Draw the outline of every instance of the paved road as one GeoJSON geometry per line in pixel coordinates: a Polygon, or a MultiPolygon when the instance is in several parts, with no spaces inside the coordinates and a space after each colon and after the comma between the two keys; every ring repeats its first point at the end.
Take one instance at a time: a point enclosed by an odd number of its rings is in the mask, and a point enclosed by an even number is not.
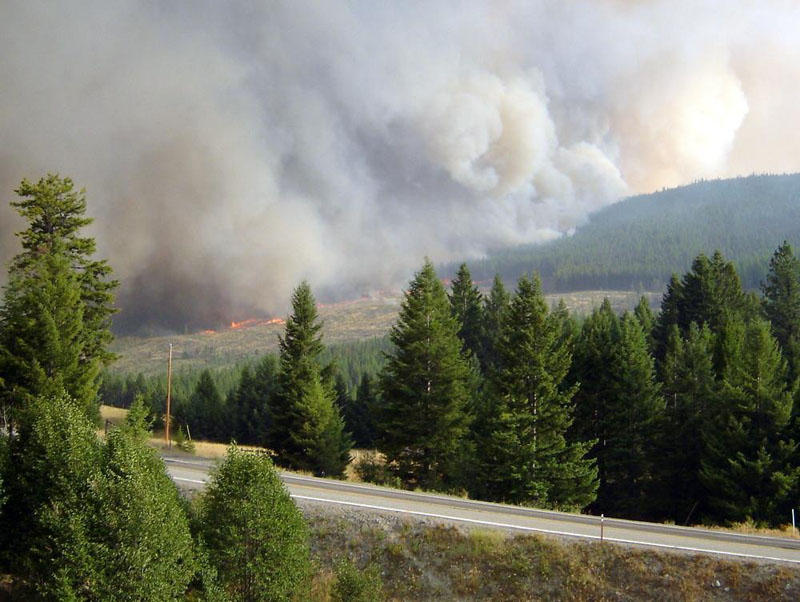
{"type": "MultiPolygon", "coordinates": [[[[746,560],[775,561],[800,565],[800,539],[748,535],[616,519],[600,519],[599,517],[539,510],[506,505],[472,501],[448,496],[410,492],[379,487],[282,473],[281,477],[293,498],[321,503],[388,512],[411,516],[427,517],[448,524],[460,524],[518,532],[540,533],[594,540],[603,540],[621,544],[713,554],[746,560]]],[[[164,457],[169,474],[180,486],[200,489],[204,487],[213,462],[209,460],[164,457]]]]}

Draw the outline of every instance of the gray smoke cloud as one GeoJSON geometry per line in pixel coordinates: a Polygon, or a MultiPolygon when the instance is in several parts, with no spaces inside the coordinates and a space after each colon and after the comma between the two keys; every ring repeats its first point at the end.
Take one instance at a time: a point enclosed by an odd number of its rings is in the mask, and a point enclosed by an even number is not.
{"type": "MultiPolygon", "coordinates": [[[[122,281],[120,325],[177,328],[209,326],[250,315],[284,313],[292,288],[305,277],[317,291],[346,295],[403,284],[425,255],[439,262],[479,256],[495,246],[548,240],[569,233],[593,211],[630,193],[683,184],[698,178],[800,170],[800,9],[792,1],[584,0],[417,2],[117,2],[43,2],[6,0],[0,10],[0,189],[9,201],[19,180],[58,170],[87,188],[94,235],[122,281]]],[[[0,259],[7,261],[17,250],[13,233],[21,225],[5,202],[0,209],[0,259]]]]}

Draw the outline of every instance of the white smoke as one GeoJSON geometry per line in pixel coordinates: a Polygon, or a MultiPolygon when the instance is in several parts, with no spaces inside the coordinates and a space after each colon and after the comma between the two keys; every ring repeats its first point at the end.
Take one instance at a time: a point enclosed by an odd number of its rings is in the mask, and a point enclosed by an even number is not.
{"type": "MultiPolygon", "coordinates": [[[[426,254],[437,262],[478,256],[495,246],[552,239],[577,227],[589,213],[628,194],[690,182],[698,178],[800,169],[800,89],[800,7],[789,1],[604,0],[398,3],[350,2],[169,2],[77,1],[62,3],[8,0],[0,10],[0,186],[7,200],[20,180],[56,170],[87,188],[95,236],[124,284],[120,300],[127,325],[199,326],[256,313],[284,312],[291,289],[304,277],[316,288],[355,292],[404,283],[426,254]]],[[[21,226],[6,205],[0,207],[0,253],[5,261],[17,250],[12,232],[21,226]]]]}

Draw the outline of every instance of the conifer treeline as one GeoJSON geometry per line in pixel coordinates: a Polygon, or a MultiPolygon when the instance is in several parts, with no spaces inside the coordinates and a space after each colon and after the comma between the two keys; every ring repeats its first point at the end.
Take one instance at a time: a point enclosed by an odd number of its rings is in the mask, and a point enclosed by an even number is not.
{"type": "MultiPolygon", "coordinates": [[[[380,373],[364,373],[358,384],[339,373],[334,365],[323,360],[312,296],[303,284],[293,299],[294,314],[281,345],[281,361],[267,355],[255,368],[246,367],[225,402],[209,373],[200,378],[181,416],[196,436],[216,410],[226,431],[214,435],[217,439],[269,445],[282,453],[284,463],[327,474],[342,474],[349,445],[381,450],[389,473],[404,486],[449,491],[465,490],[474,498],[560,508],[584,508],[609,515],[690,523],[751,520],[768,524],[785,522],[800,493],[797,379],[800,362],[800,264],[786,242],[774,254],[761,296],[744,292],[735,267],[720,254],[697,256],[687,274],[671,278],[658,315],[654,315],[644,297],[634,311],[618,316],[607,301],[580,322],[562,304],[548,309],[537,277],[522,277],[511,295],[498,276],[486,296],[474,285],[467,267],[462,265],[448,293],[428,261],[410,283],[380,373]],[[292,319],[305,325],[302,337],[292,319]],[[290,349],[293,340],[304,349],[290,349]]],[[[387,344],[375,342],[374,355],[387,344]]]]}
{"type": "MultiPolygon", "coordinates": [[[[800,174],[762,175],[719,180],[702,181],[686,186],[628,198],[599,210],[572,234],[544,244],[532,244],[499,249],[489,252],[486,258],[471,263],[473,276],[479,281],[489,281],[496,272],[507,281],[515,280],[522,273],[532,271],[539,273],[545,289],[550,292],[590,290],[658,290],[675,270],[688,270],[697,254],[710,249],[720,249],[736,266],[746,289],[757,289],[764,276],[769,258],[777,242],[785,239],[796,246],[800,239],[796,225],[800,217],[800,174]]],[[[448,277],[455,275],[458,265],[444,266],[441,275],[448,277]]]]}

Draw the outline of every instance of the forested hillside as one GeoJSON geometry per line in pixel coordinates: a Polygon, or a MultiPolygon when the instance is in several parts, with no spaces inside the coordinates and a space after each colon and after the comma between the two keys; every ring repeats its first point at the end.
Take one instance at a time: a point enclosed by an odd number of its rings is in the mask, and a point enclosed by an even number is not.
{"type": "MultiPolygon", "coordinates": [[[[629,198],[596,213],[571,236],[543,245],[529,245],[494,251],[486,259],[469,263],[476,280],[488,281],[498,272],[509,282],[524,273],[539,272],[544,289],[551,292],[590,289],[639,290],[660,290],[671,274],[684,272],[699,253],[718,249],[735,263],[745,288],[757,288],[766,273],[768,260],[776,245],[784,239],[794,245],[800,244],[800,174],[787,175],[763,175],[724,180],[702,181],[688,186],[629,198]]],[[[454,275],[457,266],[442,271],[454,275]]]]}

